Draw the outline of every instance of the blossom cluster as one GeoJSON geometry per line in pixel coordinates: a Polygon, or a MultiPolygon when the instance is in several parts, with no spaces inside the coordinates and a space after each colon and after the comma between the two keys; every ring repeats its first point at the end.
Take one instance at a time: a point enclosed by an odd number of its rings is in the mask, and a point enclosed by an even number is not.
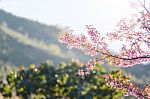
{"type": "Polygon", "coordinates": [[[150,36],[150,34],[145,34],[141,31],[136,30],[136,29],[138,25],[134,24],[135,25],[131,24],[132,22],[127,23],[125,20],[122,20],[122,21],[118,23],[118,30],[115,31],[117,32],[107,33],[107,36],[103,36],[92,26],[91,25],[87,26],[87,31],[89,35],[89,38],[82,34],[77,36],[78,35],[72,35],[71,33],[67,33],[58,40],[62,43],[63,43],[67,44],[68,48],[75,48],[80,49],[85,53],[83,54],[89,55],[92,57],[97,57],[99,62],[100,63],[101,63],[105,60],[106,60],[110,63],[114,64],[116,66],[125,67],[132,66],[136,64],[140,64],[143,62],[145,62],[150,61],[150,49],[149,51],[150,46],[150,42],[148,41],[150,36]],[[126,43],[122,42],[123,43],[121,47],[119,52],[114,54],[110,49],[109,51],[109,46],[111,42],[115,41],[117,40],[126,40],[127,43],[128,41],[128,46],[126,43]],[[147,47],[147,49],[142,47],[143,45],[147,47]],[[128,25],[129,24],[131,25],[128,25]]]}
{"type": "Polygon", "coordinates": [[[94,65],[97,64],[97,59],[93,60],[90,59],[88,63],[86,64],[86,68],[84,69],[79,69],[78,71],[78,75],[81,76],[89,75],[92,71],[93,73],[94,65]]]}
{"type": "MultiPolygon", "coordinates": [[[[78,35],[73,35],[70,33],[66,33],[62,38],[61,36],[59,40],[62,44],[63,43],[67,44],[68,48],[75,48],[80,49],[85,53],[83,54],[89,55],[92,57],[96,57],[96,55],[100,64],[101,62],[102,64],[103,60],[107,60],[107,62],[116,65],[114,66],[125,67],[132,66],[136,64],[141,64],[141,63],[150,61],[150,16],[150,12],[146,7],[146,6],[139,1],[141,7],[145,8],[144,9],[140,14],[133,14],[131,18],[132,19],[123,19],[121,20],[117,23],[115,31],[108,33],[106,34],[108,35],[102,36],[101,34],[98,30],[91,25],[86,25],[87,32],[89,36],[90,37],[86,37],[86,36],[82,34],[77,36],[78,35]],[[114,54],[110,49],[109,51],[109,47],[113,41],[114,42],[116,41],[122,41],[122,46],[120,46],[120,51],[114,54]],[[99,57],[100,55],[100,59],[99,57]]],[[[135,3],[135,4],[139,6],[139,5],[135,3]]],[[[86,70],[89,71],[89,70],[90,69],[86,70]]]]}
{"type": "Polygon", "coordinates": [[[140,89],[139,87],[135,85],[128,79],[127,79],[125,75],[117,75],[116,77],[110,74],[106,74],[104,77],[105,81],[107,85],[114,88],[118,90],[123,90],[124,96],[128,96],[128,95],[136,97],[139,99],[143,99],[147,98],[145,99],[150,99],[150,86],[147,86],[145,89],[145,90],[140,89]]]}
{"type": "Polygon", "coordinates": [[[150,32],[150,12],[148,11],[147,13],[141,12],[141,16],[138,21],[140,23],[141,27],[139,28],[141,28],[148,32],[149,34],[150,32]]]}

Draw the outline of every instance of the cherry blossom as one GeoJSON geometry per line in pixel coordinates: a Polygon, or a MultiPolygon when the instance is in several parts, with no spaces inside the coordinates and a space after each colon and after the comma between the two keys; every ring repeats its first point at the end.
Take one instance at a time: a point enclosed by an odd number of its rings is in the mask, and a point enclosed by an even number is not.
{"type": "MultiPolygon", "coordinates": [[[[142,7],[144,10],[137,14],[133,14],[130,19],[126,19],[126,18],[120,20],[116,25],[116,29],[114,29],[114,31],[107,33],[104,37],[94,26],[90,25],[85,25],[87,32],[88,36],[82,35],[84,34],[78,35],[72,35],[72,31],[66,33],[61,37],[59,39],[60,42],[66,44],[68,48],[76,48],[81,50],[85,54],[91,56],[91,59],[87,62],[86,67],[85,69],[79,69],[77,74],[83,76],[88,75],[93,71],[95,63],[96,64],[103,64],[106,60],[108,64],[113,65],[119,67],[124,67],[135,66],[136,64],[140,64],[144,62],[149,62],[150,60],[150,11],[146,8],[145,4],[142,3],[138,0],[139,4],[132,3],[131,5],[133,6],[142,7]],[[122,42],[122,46],[119,46],[119,51],[116,53],[112,50],[109,48],[112,42],[122,42]]],[[[150,87],[149,85],[145,87],[145,90],[140,89],[140,88],[132,83],[127,79],[122,76],[113,77],[112,75],[107,74],[102,78],[104,78],[107,85],[117,89],[118,90],[123,90],[125,96],[130,95],[137,97],[139,99],[146,99],[144,98],[150,99],[150,87]]]]}
{"type": "Polygon", "coordinates": [[[150,99],[150,95],[149,95],[150,93],[149,92],[150,90],[148,84],[146,87],[145,85],[145,90],[140,89],[139,87],[135,85],[127,78],[125,77],[127,76],[118,73],[118,75],[116,76],[112,76],[111,74],[107,74],[103,76],[107,85],[114,88],[118,90],[123,90],[124,96],[130,96],[128,95],[136,97],[139,99],[143,99],[147,98],[145,99],[150,99]]]}

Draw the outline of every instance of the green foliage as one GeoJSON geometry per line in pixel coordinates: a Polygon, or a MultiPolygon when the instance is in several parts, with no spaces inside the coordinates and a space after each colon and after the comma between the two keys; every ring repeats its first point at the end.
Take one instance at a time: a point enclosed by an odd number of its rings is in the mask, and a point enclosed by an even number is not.
{"type": "MultiPolygon", "coordinates": [[[[81,76],[81,77],[77,75],[77,71],[79,67],[79,64],[75,62],[72,62],[68,64],[61,63],[59,67],[55,68],[51,64],[47,63],[41,64],[38,66],[33,65],[35,64],[31,64],[28,69],[24,69],[23,65],[17,70],[7,74],[6,79],[6,83],[2,82],[1,81],[0,90],[1,92],[4,97],[11,97],[15,91],[16,95],[25,99],[29,98],[29,97],[37,99],[63,99],[61,98],[70,99],[117,99],[122,97],[122,93],[118,92],[111,88],[107,87],[102,76],[106,74],[105,69],[101,66],[97,64],[95,67],[95,72],[89,75],[85,76],[81,76]]],[[[85,68],[84,66],[81,68],[85,68]]]]}

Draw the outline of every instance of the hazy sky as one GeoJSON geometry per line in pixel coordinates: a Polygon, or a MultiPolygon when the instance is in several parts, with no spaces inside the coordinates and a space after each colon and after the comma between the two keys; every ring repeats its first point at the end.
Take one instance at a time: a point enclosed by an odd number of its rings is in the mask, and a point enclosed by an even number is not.
{"type": "Polygon", "coordinates": [[[81,31],[84,27],[84,25],[92,25],[96,26],[99,30],[100,32],[104,32],[111,31],[113,30],[116,23],[120,18],[127,17],[131,12],[131,10],[129,2],[130,0],[2,0],[0,3],[0,9],[3,9],[16,15],[28,18],[39,21],[40,22],[45,23],[49,25],[53,25],[57,24],[63,26],[68,26],[72,28],[74,30],[81,31]]]}

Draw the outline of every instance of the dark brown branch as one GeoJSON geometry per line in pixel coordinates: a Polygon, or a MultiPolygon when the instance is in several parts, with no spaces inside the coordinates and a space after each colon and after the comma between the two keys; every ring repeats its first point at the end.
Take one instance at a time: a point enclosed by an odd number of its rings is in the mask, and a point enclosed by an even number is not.
{"type": "Polygon", "coordinates": [[[125,60],[133,60],[146,58],[150,58],[150,55],[145,56],[141,56],[133,58],[123,58],[116,55],[109,54],[102,52],[102,54],[107,55],[107,56],[117,58],[125,60]]]}

